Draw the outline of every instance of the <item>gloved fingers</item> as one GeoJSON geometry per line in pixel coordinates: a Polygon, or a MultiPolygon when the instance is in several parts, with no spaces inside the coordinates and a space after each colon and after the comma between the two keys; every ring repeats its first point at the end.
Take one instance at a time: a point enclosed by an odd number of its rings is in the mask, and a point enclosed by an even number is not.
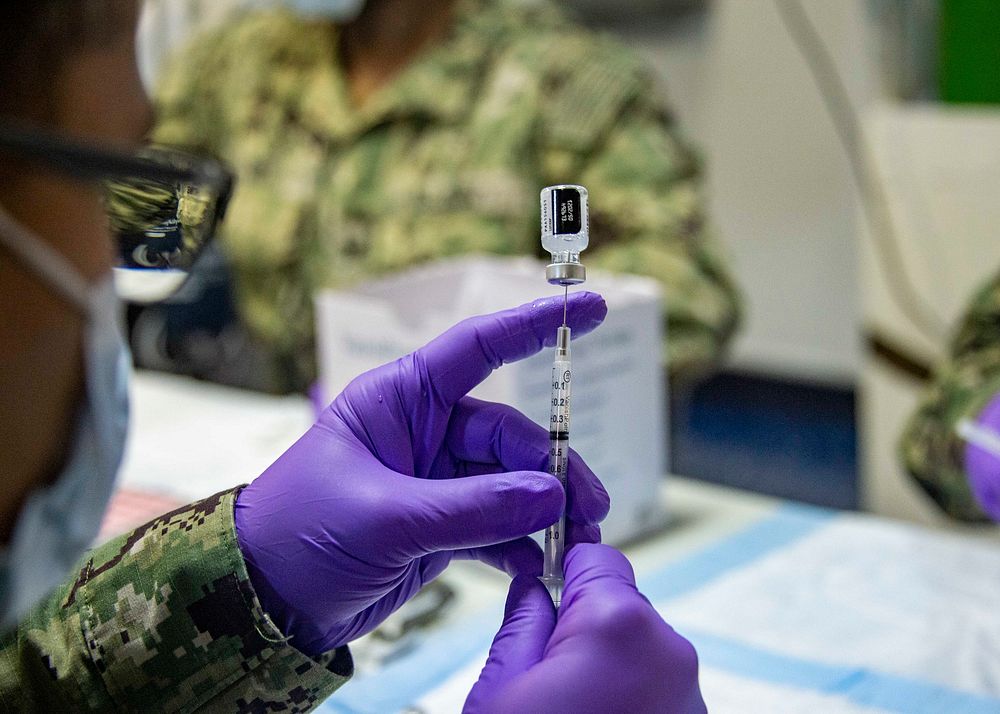
{"type": "Polygon", "coordinates": [[[610,510],[610,497],[603,484],[577,452],[571,449],[567,469],[567,487],[568,518],[574,521],[595,526],[606,518],[610,510]]]}
{"type": "Polygon", "coordinates": [[[601,543],[601,528],[596,524],[590,524],[580,523],[571,520],[567,520],[566,525],[566,544],[568,548],[581,543],[601,543]]]}
{"type": "Polygon", "coordinates": [[[565,568],[567,581],[577,579],[582,581],[609,579],[635,589],[636,585],[634,571],[631,564],[623,553],[610,546],[599,544],[582,544],[568,550],[565,557],[565,568]]]}
{"type": "MultiPolygon", "coordinates": [[[[571,546],[576,543],[601,543],[601,530],[598,524],[578,521],[570,517],[566,520],[567,536],[567,547],[571,546]]],[[[462,462],[458,472],[459,477],[475,476],[487,474],[495,474],[505,471],[502,465],[473,462],[462,462]]],[[[579,509],[574,509],[571,504],[570,511],[579,512],[579,509]]]]}
{"type": "Polygon", "coordinates": [[[498,710],[496,699],[507,684],[540,662],[556,623],[556,614],[548,592],[535,577],[523,575],[515,578],[511,583],[502,624],[492,644],[487,662],[467,700],[465,711],[475,711],[481,704],[490,710],[498,710]]]}
{"type": "MultiPolygon", "coordinates": [[[[602,652],[608,662],[622,662],[637,655],[643,669],[632,670],[638,679],[623,690],[639,695],[637,702],[644,699],[648,704],[635,706],[637,710],[645,711],[656,702],[662,703],[664,694],[673,689],[674,711],[702,713],[706,711],[698,685],[698,658],[694,647],[662,618],[646,597],[637,589],[633,568],[625,556],[616,549],[601,544],[581,544],[570,549],[565,556],[565,584],[558,625],[550,639],[546,656],[557,662],[561,656],[581,651],[581,647],[602,652]]],[[[537,667],[531,674],[539,674],[537,667]]],[[[627,683],[627,675],[620,680],[627,683]]]]}
{"type": "Polygon", "coordinates": [[[477,560],[504,572],[513,577],[524,574],[537,577],[541,574],[543,556],[541,547],[529,537],[523,537],[514,540],[483,547],[459,550],[452,556],[457,559],[468,560],[477,560]]]}
{"type": "MultiPolygon", "coordinates": [[[[970,442],[965,445],[964,456],[964,465],[971,491],[976,501],[985,513],[995,521],[1000,521],[1000,458],[990,449],[985,448],[975,443],[970,442]]],[[[992,430],[992,425],[984,424],[986,428],[992,430]]]]}
{"type": "MultiPolygon", "coordinates": [[[[564,560],[564,584],[558,624],[550,642],[549,654],[561,656],[579,649],[582,641],[591,647],[598,647],[606,654],[613,649],[620,654],[615,657],[623,657],[636,645],[638,633],[649,628],[667,627],[644,595],[637,590],[632,566],[622,553],[611,547],[599,544],[579,544],[567,550],[564,560]]],[[[640,640],[653,634],[650,629],[640,640]]]]}
{"type": "MultiPolygon", "coordinates": [[[[510,406],[465,397],[454,406],[446,435],[446,447],[458,460],[480,463],[496,462],[506,470],[529,469],[543,471],[548,470],[549,450],[549,437],[547,431],[510,406]]],[[[610,506],[610,499],[602,483],[577,453],[571,450],[567,478],[568,500],[568,517],[575,521],[591,524],[599,522],[606,517],[610,506]]]]}
{"type": "Polygon", "coordinates": [[[557,520],[564,506],[563,488],[557,478],[545,473],[526,471],[515,471],[453,479],[422,479],[400,478],[397,484],[398,498],[393,499],[396,540],[411,559],[442,550],[460,550],[491,545],[517,539],[543,529],[557,520]]]}
{"type": "MultiPolygon", "coordinates": [[[[555,345],[556,331],[563,319],[563,300],[561,296],[540,299],[505,311],[470,318],[461,322],[413,353],[414,362],[426,377],[426,383],[446,406],[453,404],[481,382],[502,364],[522,359],[539,351],[542,347],[555,345]]],[[[600,295],[588,291],[570,294],[567,307],[567,322],[575,337],[588,333],[602,322],[607,312],[606,304],[600,295]]]]}
{"type": "Polygon", "coordinates": [[[497,463],[488,463],[470,462],[462,461],[457,469],[458,477],[474,476],[499,473],[507,470],[503,466],[497,463]]]}
{"type": "MultiPolygon", "coordinates": [[[[1000,477],[994,475],[984,477],[981,471],[975,472],[970,471],[969,481],[972,494],[980,507],[993,521],[1000,521],[1000,477]]],[[[966,455],[966,463],[975,462],[973,458],[969,458],[969,449],[967,446],[966,455]]],[[[994,469],[1000,470],[1000,462],[994,457],[994,469]]]]}
{"type": "MultiPolygon", "coordinates": [[[[543,555],[542,548],[531,538],[526,536],[514,540],[483,547],[458,550],[453,553],[454,559],[467,560],[477,560],[504,572],[513,577],[523,574],[537,576],[542,573],[543,555]]],[[[601,536],[600,528],[596,525],[583,524],[567,521],[567,543],[570,547],[580,543],[599,543],[601,536]]]]}
{"type": "Polygon", "coordinates": [[[323,384],[319,381],[314,381],[307,389],[307,395],[315,418],[318,418],[326,409],[332,400],[327,395],[323,384]]]}
{"type": "Polygon", "coordinates": [[[565,584],[563,598],[563,606],[571,605],[576,598],[583,597],[589,600],[602,599],[608,602],[624,598],[630,599],[636,596],[648,604],[645,598],[638,591],[632,566],[625,556],[618,550],[607,545],[588,543],[582,543],[567,550],[564,560],[565,584]]]}
{"type": "Polygon", "coordinates": [[[420,576],[421,587],[429,583],[435,579],[446,569],[450,562],[454,557],[453,553],[441,551],[424,556],[418,560],[418,568],[420,576]]]}
{"type": "Polygon", "coordinates": [[[394,586],[356,616],[352,617],[344,624],[331,633],[317,646],[310,647],[311,652],[323,653],[349,643],[375,630],[378,626],[410,600],[415,597],[424,586],[435,579],[445,570],[451,559],[451,553],[434,553],[414,561],[399,578],[394,586]]]}

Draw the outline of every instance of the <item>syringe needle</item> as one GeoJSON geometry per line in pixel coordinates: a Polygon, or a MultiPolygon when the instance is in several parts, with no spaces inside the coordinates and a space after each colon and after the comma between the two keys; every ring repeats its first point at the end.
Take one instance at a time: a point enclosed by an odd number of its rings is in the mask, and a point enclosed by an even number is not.
{"type": "Polygon", "coordinates": [[[563,327],[567,327],[567,318],[568,296],[568,284],[564,288],[564,313],[562,325],[563,327]]]}

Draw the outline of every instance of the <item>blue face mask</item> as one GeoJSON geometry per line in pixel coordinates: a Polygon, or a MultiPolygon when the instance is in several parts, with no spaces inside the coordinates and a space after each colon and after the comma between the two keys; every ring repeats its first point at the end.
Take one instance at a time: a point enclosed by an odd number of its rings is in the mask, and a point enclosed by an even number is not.
{"type": "Polygon", "coordinates": [[[17,624],[29,609],[69,575],[75,563],[96,538],[124,451],[128,414],[127,386],[131,363],[118,325],[119,305],[111,278],[93,287],[58,253],[0,209],[0,243],[60,294],[86,314],[84,345],[85,395],[78,406],[76,424],[63,470],[52,483],[30,492],[23,504],[8,544],[0,550],[0,627],[4,632],[17,624]]]}
{"type": "Polygon", "coordinates": [[[352,21],[359,15],[365,3],[365,0],[281,0],[279,1],[300,15],[310,17],[328,19],[335,22],[343,23],[352,21]]]}

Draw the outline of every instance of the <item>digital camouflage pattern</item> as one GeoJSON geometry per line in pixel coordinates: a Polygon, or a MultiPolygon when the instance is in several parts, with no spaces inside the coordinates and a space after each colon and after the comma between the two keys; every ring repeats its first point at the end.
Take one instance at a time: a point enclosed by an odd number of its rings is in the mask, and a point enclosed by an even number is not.
{"type": "Polygon", "coordinates": [[[901,456],[907,470],[933,499],[950,515],[965,520],[989,520],[975,501],[964,470],[965,441],[955,433],[956,425],[964,418],[975,419],[992,397],[1000,391],[1000,275],[996,275],[975,295],[950,346],[948,358],[936,371],[932,384],[904,431],[900,446],[901,456]]]}
{"type": "Polygon", "coordinates": [[[337,59],[337,30],[324,22],[304,20],[280,9],[251,13],[196,41],[172,63],[159,84],[157,142],[213,153],[233,165],[239,179],[220,237],[234,268],[238,303],[245,322],[292,374],[286,388],[302,388],[315,378],[311,295],[322,287],[344,287],[430,259],[473,252],[514,255],[539,254],[538,193],[544,185],[568,182],[587,185],[591,198],[591,245],[586,258],[587,266],[654,276],[665,286],[670,370],[676,374],[716,360],[738,322],[737,292],[705,228],[698,160],[681,140],[651,73],[621,44],[573,25],[550,1],[457,0],[451,31],[359,109],[352,105],[337,59]]]}
{"type": "Polygon", "coordinates": [[[250,585],[245,565],[236,541],[234,515],[235,489],[172,511],[91,551],[83,560],[78,574],[59,588],[0,643],[0,708],[4,711],[70,711],[89,710],[143,712],[302,712],[314,708],[350,677],[354,666],[346,646],[319,658],[309,658],[288,644],[263,611],[250,585]]]}

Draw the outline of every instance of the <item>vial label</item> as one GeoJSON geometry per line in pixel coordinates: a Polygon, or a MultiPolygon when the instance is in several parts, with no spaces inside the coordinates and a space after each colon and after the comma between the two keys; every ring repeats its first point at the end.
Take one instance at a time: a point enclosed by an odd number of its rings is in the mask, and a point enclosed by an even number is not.
{"type": "Polygon", "coordinates": [[[579,191],[573,188],[561,188],[553,191],[552,196],[553,206],[554,234],[576,234],[580,232],[582,224],[581,197],[579,191]]]}

